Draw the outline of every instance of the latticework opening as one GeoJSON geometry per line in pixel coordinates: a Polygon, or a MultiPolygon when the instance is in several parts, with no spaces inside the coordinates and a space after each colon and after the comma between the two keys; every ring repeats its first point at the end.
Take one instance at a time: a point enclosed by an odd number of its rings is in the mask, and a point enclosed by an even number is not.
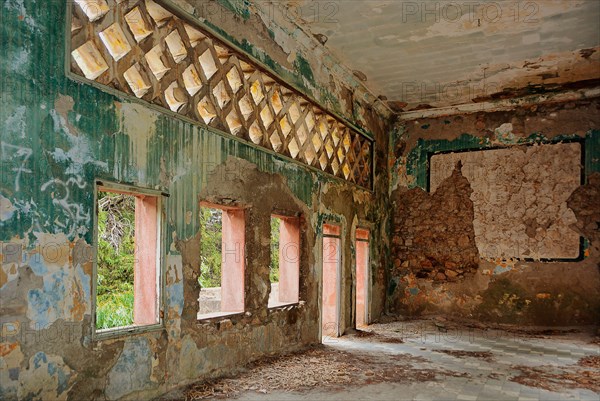
{"type": "Polygon", "coordinates": [[[140,98],[144,96],[148,91],[151,87],[151,83],[149,81],[145,76],[141,70],[140,65],[136,63],[129,68],[124,74],[124,78],[125,78],[130,88],[136,97],[140,98]]]}
{"type": "Polygon", "coordinates": [[[198,59],[203,71],[205,76],[207,80],[211,78],[218,70],[216,63],[210,50],[207,49],[198,59]]]}
{"type": "Polygon", "coordinates": [[[163,55],[163,51],[161,45],[157,45],[151,49],[145,56],[147,64],[157,80],[160,81],[164,75],[168,72],[170,68],[166,66],[162,59],[163,55]]]}
{"type": "Polygon", "coordinates": [[[166,36],[165,40],[166,44],[173,59],[177,64],[181,63],[187,56],[187,51],[183,42],[177,30],[173,30],[170,34],[166,36]]]}
{"type": "Polygon", "coordinates": [[[119,60],[129,53],[131,51],[131,47],[128,42],[119,24],[116,23],[111,25],[106,29],[98,34],[100,38],[115,61],[119,60]]]}
{"type": "Polygon", "coordinates": [[[185,87],[190,96],[194,96],[202,87],[202,83],[199,75],[196,69],[193,64],[192,64],[187,67],[183,73],[183,79],[185,87]]]}
{"type": "Polygon", "coordinates": [[[270,142],[274,151],[279,151],[282,147],[282,142],[276,132],[274,132],[269,139],[270,142]]]}
{"type": "Polygon", "coordinates": [[[71,68],[74,73],[103,85],[109,86],[217,129],[223,130],[237,137],[362,186],[371,187],[371,141],[281,83],[192,21],[185,21],[175,15],[158,0],[121,1],[117,0],[76,0],[72,6],[71,41],[71,68]]]}

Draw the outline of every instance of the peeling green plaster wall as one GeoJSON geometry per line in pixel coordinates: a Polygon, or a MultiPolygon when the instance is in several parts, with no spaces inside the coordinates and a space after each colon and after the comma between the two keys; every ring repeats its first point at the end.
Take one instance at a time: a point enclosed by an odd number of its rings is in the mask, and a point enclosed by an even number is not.
{"type": "MultiPolygon", "coordinates": [[[[90,241],[90,233],[70,217],[85,214],[84,225],[90,222],[91,211],[86,208],[76,211],[70,205],[91,202],[90,184],[94,178],[111,179],[152,188],[160,186],[166,189],[192,179],[198,184],[189,190],[198,191],[200,183],[205,182],[212,169],[230,155],[247,159],[258,165],[261,170],[272,173],[280,173],[288,177],[288,184],[298,197],[308,203],[318,181],[327,182],[335,180],[235,140],[216,135],[208,129],[174,119],[135,103],[130,103],[86,85],[73,82],[64,75],[64,4],[56,2],[41,5],[33,1],[3,3],[1,38],[7,45],[0,48],[2,67],[2,107],[0,115],[4,125],[2,132],[2,174],[0,178],[6,197],[14,198],[19,206],[14,218],[3,222],[2,239],[6,240],[15,235],[26,236],[31,234],[32,227],[58,228],[54,221],[63,222],[72,240],[78,232],[90,241]],[[187,171],[171,179],[160,182],[161,165],[168,171],[187,171]],[[40,192],[53,193],[55,198],[37,199],[40,192]],[[55,49],[51,54],[45,49],[55,49]]],[[[310,66],[303,59],[300,70],[310,71],[310,66]]],[[[187,201],[184,209],[193,211],[193,201],[187,201]]]]}
{"type": "MultiPolygon", "coordinates": [[[[338,188],[344,197],[336,201],[352,219],[358,215],[373,222],[382,221],[384,199],[344,182],[217,133],[72,80],[65,75],[65,1],[19,0],[0,2],[0,262],[0,383],[0,399],[88,399],[99,392],[112,399],[142,392],[147,396],[157,395],[180,380],[190,380],[208,372],[216,375],[247,361],[239,358],[256,357],[313,341],[317,334],[307,331],[314,323],[299,331],[285,323],[287,316],[248,325],[247,332],[219,330],[210,327],[190,341],[189,327],[182,323],[184,292],[182,256],[175,243],[195,236],[198,231],[198,195],[211,182],[220,181],[224,163],[230,157],[245,159],[270,177],[282,177],[287,190],[315,216],[307,216],[309,222],[320,222],[320,216],[343,212],[319,203],[327,189],[338,188]],[[98,179],[164,190],[172,195],[165,201],[165,319],[165,330],[96,343],[91,339],[92,273],[94,210],[94,182],[98,179]],[[226,344],[241,346],[249,341],[253,346],[225,354],[226,344]],[[202,340],[210,345],[197,349],[202,340]],[[303,340],[295,345],[295,337],[303,340]]],[[[299,56],[295,71],[280,68],[275,61],[270,62],[283,77],[299,84],[309,82],[315,67],[299,56]]],[[[365,129],[380,140],[384,130],[377,117],[363,115],[365,129]]],[[[383,309],[383,296],[374,291],[376,317],[383,309]]],[[[378,249],[383,240],[380,230],[373,230],[373,248],[378,249]]],[[[387,187],[386,171],[380,167],[376,185],[387,187]]],[[[384,288],[382,269],[372,269],[380,288],[384,288]]],[[[225,171],[243,180],[246,170],[225,171]]],[[[307,301],[311,312],[316,310],[316,298],[307,301]]],[[[352,315],[349,311],[343,324],[350,326],[352,315]]],[[[254,54],[261,53],[255,47],[247,47],[254,54]]],[[[385,137],[378,146],[388,147],[385,137]]],[[[345,268],[350,272],[350,257],[345,268]]]]}

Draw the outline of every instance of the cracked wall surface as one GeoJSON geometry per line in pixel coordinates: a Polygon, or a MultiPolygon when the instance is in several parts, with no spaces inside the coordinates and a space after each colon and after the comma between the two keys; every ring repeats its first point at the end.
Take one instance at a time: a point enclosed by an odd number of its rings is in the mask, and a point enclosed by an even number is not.
{"type": "MultiPolygon", "coordinates": [[[[0,49],[1,122],[0,228],[0,399],[146,399],[195,380],[236,372],[243,364],[265,355],[294,350],[319,342],[319,322],[320,228],[323,221],[334,218],[343,221],[342,328],[354,327],[354,232],[359,225],[371,227],[372,318],[376,320],[384,308],[387,255],[386,217],[388,139],[385,118],[359,98],[352,100],[342,75],[328,73],[310,52],[304,59],[297,47],[289,61],[283,44],[295,43],[288,32],[276,24],[268,29],[244,17],[247,10],[230,8],[227,1],[214,3],[223,13],[204,13],[205,21],[252,55],[263,59],[278,75],[333,111],[354,122],[375,138],[374,193],[252,146],[145,106],[72,80],[65,75],[66,2],[27,1],[2,3],[0,34],[5,44],[0,49]],[[92,337],[94,189],[96,180],[133,184],[170,193],[163,201],[164,259],[164,328],[101,340],[92,337]],[[246,230],[245,313],[206,321],[197,321],[200,228],[199,201],[237,204],[247,210],[246,230]],[[269,310],[270,216],[274,211],[301,214],[300,304],[269,310]]],[[[178,4],[196,15],[195,7],[178,0],[178,4]]]]}
{"type": "Polygon", "coordinates": [[[597,99],[560,103],[538,104],[505,111],[486,112],[402,121],[396,125],[390,146],[392,217],[392,260],[387,301],[389,311],[406,317],[440,313],[460,318],[506,323],[551,325],[590,324],[598,321],[600,281],[598,242],[594,217],[598,215],[597,175],[600,170],[600,123],[597,99]],[[471,261],[470,274],[456,275],[446,273],[438,255],[459,260],[458,265],[471,261]],[[486,187],[491,178],[494,185],[502,184],[500,190],[486,187]],[[464,165],[460,174],[454,167],[459,159],[464,165]],[[464,209],[472,208],[472,215],[462,214],[464,209]],[[455,199],[462,199],[464,206],[457,206],[455,199]],[[426,232],[419,223],[433,228],[426,232]],[[429,169],[438,169],[430,178],[429,169]],[[580,250],[579,236],[585,239],[580,250]],[[429,178],[431,193],[426,192],[429,178]],[[527,181],[525,171],[533,177],[527,181]],[[560,225],[563,234],[556,233],[560,225]],[[423,246],[414,239],[421,238],[423,246]]]}
{"type": "Polygon", "coordinates": [[[430,191],[436,191],[443,180],[450,175],[453,165],[460,160],[463,165],[462,170],[472,189],[471,199],[474,207],[474,216],[471,220],[475,233],[475,240],[480,256],[488,258],[578,259],[580,251],[580,236],[569,227],[576,221],[573,212],[567,205],[568,196],[581,184],[581,143],[563,143],[550,145],[539,145],[467,152],[435,154],[430,158],[429,173],[430,191]]]}

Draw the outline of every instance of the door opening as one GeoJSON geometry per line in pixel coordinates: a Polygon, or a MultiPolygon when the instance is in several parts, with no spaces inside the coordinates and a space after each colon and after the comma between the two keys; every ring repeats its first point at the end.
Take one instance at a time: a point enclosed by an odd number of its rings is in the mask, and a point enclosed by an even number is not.
{"type": "Polygon", "coordinates": [[[369,295],[369,231],[366,229],[356,229],[356,285],[355,298],[356,312],[356,328],[360,328],[369,325],[369,319],[368,313],[369,295]]]}
{"type": "Polygon", "coordinates": [[[328,224],[323,224],[323,255],[322,278],[322,302],[321,325],[323,338],[332,337],[336,337],[340,335],[339,324],[339,317],[341,262],[341,230],[340,226],[328,224]]]}

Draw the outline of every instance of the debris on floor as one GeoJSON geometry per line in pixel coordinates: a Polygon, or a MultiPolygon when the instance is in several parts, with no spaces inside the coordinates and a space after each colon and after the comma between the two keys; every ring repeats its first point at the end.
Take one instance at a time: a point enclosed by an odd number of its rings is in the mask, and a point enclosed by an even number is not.
{"type": "Polygon", "coordinates": [[[491,352],[487,351],[480,352],[476,351],[449,350],[443,349],[436,349],[432,351],[435,352],[444,353],[454,357],[459,358],[463,358],[467,357],[478,358],[482,359],[490,363],[493,359],[493,355],[491,352]]]}
{"type": "Polygon", "coordinates": [[[448,329],[446,325],[442,323],[438,322],[434,322],[434,324],[440,332],[444,332],[444,333],[448,331],[448,329]]]}
{"type": "Polygon", "coordinates": [[[507,333],[511,333],[528,337],[534,337],[546,338],[550,336],[562,336],[572,334],[581,333],[581,330],[572,328],[555,328],[517,327],[513,325],[492,323],[474,322],[456,322],[457,326],[473,329],[486,331],[489,330],[500,330],[507,333]]]}
{"type": "Polygon", "coordinates": [[[404,343],[404,341],[401,337],[393,335],[386,335],[378,333],[374,331],[356,330],[356,333],[352,335],[359,340],[365,338],[369,341],[381,342],[386,343],[404,343]]]}
{"type": "Polygon", "coordinates": [[[198,383],[189,387],[185,394],[185,401],[221,398],[236,398],[241,392],[252,391],[266,394],[277,390],[287,392],[309,390],[315,388],[335,391],[346,387],[352,383],[353,386],[387,382],[416,382],[434,381],[440,376],[465,377],[470,376],[463,372],[456,372],[443,369],[427,369],[417,368],[413,364],[425,362],[425,359],[408,355],[391,355],[383,361],[381,357],[360,353],[340,351],[326,346],[315,346],[304,352],[298,352],[290,355],[263,359],[248,366],[245,372],[234,378],[225,378],[198,383]]]}
{"type": "MultiPolygon", "coordinates": [[[[523,333],[475,331],[463,336],[456,335],[461,329],[450,321],[443,322],[455,332],[450,335],[441,335],[430,319],[407,323],[399,322],[371,325],[323,345],[316,345],[305,350],[286,355],[263,358],[245,366],[237,376],[203,381],[173,391],[171,395],[159,400],[188,401],[211,399],[275,400],[282,398],[298,400],[327,399],[352,399],[351,394],[364,394],[371,387],[385,386],[406,395],[407,400],[421,395],[436,399],[451,399],[463,395],[483,400],[513,398],[514,394],[543,395],[549,399],[564,400],[575,398],[583,400],[596,400],[600,389],[600,358],[596,347],[588,345],[593,335],[587,328],[571,332],[567,342],[565,337],[555,335],[541,339],[534,336],[545,329],[539,327],[533,336],[523,333]]],[[[397,394],[383,399],[398,399],[397,394]]]]}
{"type": "Polygon", "coordinates": [[[581,331],[577,329],[530,329],[516,328],[508,326],[500,326],[499,329],[511,333],[519,334],[532,337],[562,336],[572,334],[580,333],[581,331]]]}
{"type": "Polygon", "coordinates": [[[583,358],[582,358],[578,361],[578,365],[586,367],[596,368],[596,369],[600,368],[600,356],[587,356],[583,358]]]}
{"type": "Polygon", "coordinates": [[[350,383],[353,375],[359,371],[347,354],[343,352],[331,350],[319,345],[309,349],[305,352],[297,352],[289,355],[262,359],[249,365],[247,371],[234,378],[226,378],[199,383],[191,386],[186,393],[186,400],[197,400],[211,398],[231,398],[243,391],[253,391],[265,393],[275,390],[289,391],[320,386],[338,386],[350,383]]]}
{"type": "Polygon", "coordinates": [[[566,388],[584,388],[600,394],[600,356],[587,356],[579,360],[576,365],[559,366],[545,365],[533,367],[529,366],[512,366],[521,372],[521,374],[509,380],[532,387],[536,387],[551,391],[560,391],[566,388]]]}

